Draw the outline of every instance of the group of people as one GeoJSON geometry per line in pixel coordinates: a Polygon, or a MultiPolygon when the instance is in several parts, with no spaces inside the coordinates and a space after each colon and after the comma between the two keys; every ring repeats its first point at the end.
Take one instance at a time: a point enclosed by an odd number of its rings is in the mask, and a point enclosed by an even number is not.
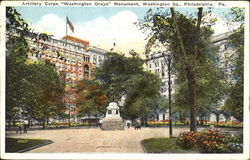
{"type": "Polygon", "coordinates": [[[25,121],[19,125],[16,131],[16,133],[20,132],[21,135],[23,130],[23,133],[27,133],[27,131],[28,125],[26,121],[25,121]]]}
{"type": "MultiPolygon", "coordinates": [[[[135,130],[140,129],[141,129],[141,123],[137,121],[134,123],[134,126],[135,130]]],[[[128,129],[129,127],[130,129],[131,124],[132,123],[128,120],[126,123],[128,129]]]]}

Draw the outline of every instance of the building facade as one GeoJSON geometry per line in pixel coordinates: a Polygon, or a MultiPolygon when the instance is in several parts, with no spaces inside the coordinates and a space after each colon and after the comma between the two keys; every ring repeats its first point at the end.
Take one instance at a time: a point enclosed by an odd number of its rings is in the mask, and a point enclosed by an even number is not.
{"type": "MultiPolygon", "coordinates": [[[[105,57],[106,51],[102,49],[98,48],[94,46],[90,46],[90,42],[85,40],[80,39],[72,36],[66,35],[61,40],[55,39],[50,37],[47,39],[40,38],[28,39],[28,43],[30,47],[31,51],[28,55],[28,58],[34,61],[43,61],[47,60],[54,64],[56,70],[62,77],[66,84],[65,90],[66,94],[64,100],[67,110],[65,111],[71,115],[72,119],[76,118],[77,111],[76,102],[76,96],[77,96],[75,92],[76,82],[85,79],[94,79],[93,72],[96,67],[100,67],[105,57]]],[[[18,36],[18,30],[14,29],[10,29],[10,33],[6,33],[8,38],[8,34],[13,34],[18,36]]]]}
{"type": "MultiPolygon", "coordinates": [[[[157,74],[162,81],[162,85],[159,92],[162,97],[167,98],[168,98],[168,68],[167,63],[168,59],[169,51],[155,51],[157,52],[152,52],[148,55],[146,57],[146,70],[151,72],[157,74]]],[[[229,36],[233,33],[231,32],[227,32],[222,34],[221,34],[211,37],[211,41],[213,45],[219,47],[219,52],[218,56],[219,60],[218,67],[219,67],[226,73],[228,77],[227,80],[231,80],[234,78],[230,77],[231,70],[230,66],[230,62],[232,62],[234,58],[233,54],[234,52],[233,48],[229,45],[229,36]]],[[[171,92],[173,96],[178,86],[177,81],[177,77],[173,74],[171,74],[171,92]]],[[[167,111],[161,112],[157,115],[155,119],[159,121],[160,120],[167,120],[169,117],[168,109],[165,110],[167,111]]],[[[208,120],[212,121],[216,121],[216,115],[213,113],[211,113],[208,119],[208,120]]],[[[226,117],[221,114],[219,116],[220,121],[224,121],[226,117]]],[[[224,101],[220,102],[224,104],[224,101]]]]}
{"type": "MultiPolygon", "coordinates": [[[[165,98],[168,98],[169,88],[169,73],[168,75],[169,67],[168,69],[169,57],[170,53],[167,51],[156,51],[158,52],[153,52],[146,56],[146,70],[152,73],[157,74],[162,81],[162,84],[159,91],[160,95],[165,98]]],[[[167,109],[163,112],[158,112],[160,113],[156,115],[155,119],[159,121],[160,120],[168,120],[169,118],[169,110],[167,109]]],[[[176,76],[171,72],[170,76],[171,82],[171,93],[174,93],[176,89],[176,76]]]]}

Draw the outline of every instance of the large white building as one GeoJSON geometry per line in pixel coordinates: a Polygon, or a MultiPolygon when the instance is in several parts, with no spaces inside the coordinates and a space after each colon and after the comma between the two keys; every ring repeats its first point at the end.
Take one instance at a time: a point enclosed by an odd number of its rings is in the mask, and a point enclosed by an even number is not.
{"type": "MultiPolygon", "coordinates": [[[[160,95],[165,98],[168,98],[169,92],[168,87],[169,89],[169,78],[168,67],[169,59],[168,61],[169,55],[170,55],[168,51],[155,51],[146,56],[146,70],[152,73],[153,73],[157,74],[162,81],[162,84],[159,91],[160,95]]],[[[165,120],[169,119],[169,110],[167,109],[166,108],[165,112],[161,112],[155,116],[156,120],[165,120]]],[[[176,77],[173,73],[169,74],[171,75],[170,80],[171,78],[171,93],[174,93],[176,88],[176,77]]],[[[171,61],[173,61],[172,59],[171,61]]]]}
{"type": "MultiPolygon", "coordinates": [[[[169,52],[167,51],[155,51],[150,53],[150,54],[146,56],[146,70],[151,72],[157,74],[162,81],[163,82],[159,92],[160,92],[161,96],[165,98],[168,98],[168,68],[167,64],[169,52]]],[[[211,40],[214,45],[219,47],[219,52],[220,64],[217,65],[222,68],[223,68],[223,72],[224,70],[226,72],[228,76],[230,76],[231,70],[229,66],[232,61],[234,57],[233,56],[234,51],[230,45],[229,44],[228,39],[232,32],[228,32],[221,34],[214,36],[213,36],[211,40]]],[[[173,73],[171,76],[171,87],[172,89],[171,94],[174,95],[175,91],[178,86],[176,77],[173,73]]],[[[167,111],[158,114],[157,116],[156,114],[156,120],[164,120],[168,119],[168,109],[165,110],[167,111]]],[[[216,121],[216,115],[212,113],[211,112],[210,121],[216,121]]],[[[220,115],[220,121],[224,121],[225,117],[222,115],[220,115]]],[[[228,78],[231,79],[232,77],[228,78]]],[[[173,95],[172,98],[174,98],[173,95]]]]}

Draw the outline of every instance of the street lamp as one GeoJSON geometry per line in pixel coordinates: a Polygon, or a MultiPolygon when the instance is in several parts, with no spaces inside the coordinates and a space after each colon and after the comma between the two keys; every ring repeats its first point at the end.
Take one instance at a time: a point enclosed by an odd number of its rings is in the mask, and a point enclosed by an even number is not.
{"type": "Polygon", "coordinates": [[[169,104],[169,134],[170,138],[173,137],[172,128],[172,113],[171,109],[172,111],[171,106],[171,93],[172,89],[171,86],[172,83],[171,78],[171,73],[172,69],[171,68],[171,63],[172,57],[169,53],[167,56],[167,60],[163,51],[162,55],[163,54],[166,64],[167,62],[168,72],[168,88],[169,104]]]}
{"type": "Polygon", "coordinates": [[[171,89],[172,91],[171,84],[172,84],[171,77],[171,62],[172,58],[169,54],[168,57],[168,65],[167,63],[168,67],[168,81],[169,89],[168,87],[169,95],[169,127],[170,125],[169,134],[171,138],[173,136],[172,131],[172,116],[171,101],[171,89]]]}

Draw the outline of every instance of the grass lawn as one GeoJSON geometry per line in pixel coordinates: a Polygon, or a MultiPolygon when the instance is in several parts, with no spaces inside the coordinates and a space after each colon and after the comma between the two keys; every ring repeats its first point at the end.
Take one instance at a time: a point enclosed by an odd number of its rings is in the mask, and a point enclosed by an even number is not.
{"type": "Polygon", "coordinates": [[[197,150],[185,150],[182,148],[176,145],[177,138],[152,138],[148,139],[144,139],[142,142],[142,146],[143,145],[147,153],[190,153],[199,153],[199,151],[197,150]]]}
{"type": "Polygon", "coordinates": [[[6,138],[5,146],[6,152],[17,152],[22,150],[27,149],[31,147],[49,142],[50,142],[50,140],[36,139],[29,139],[13,138],[6,138]]]}

